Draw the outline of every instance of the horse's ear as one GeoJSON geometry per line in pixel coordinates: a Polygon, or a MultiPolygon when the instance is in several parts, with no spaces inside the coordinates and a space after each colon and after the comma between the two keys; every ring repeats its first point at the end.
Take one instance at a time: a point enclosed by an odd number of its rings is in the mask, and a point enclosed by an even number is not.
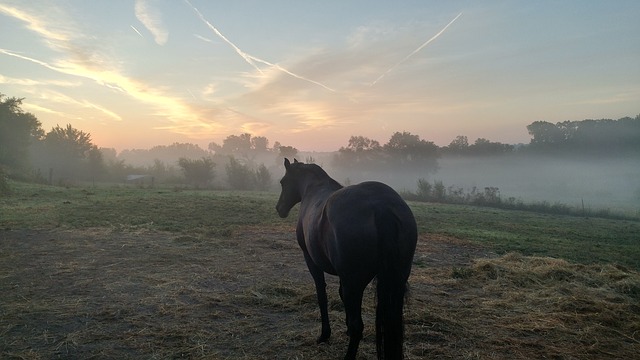
{"type": "Polygon", "coordinates": [[[285,169],[289,169],[290,165],[290,161],[286,158],[285,157],[284,162],[285,169]]]}
{"type": "Polygon", "coordinates": [[[294,163],[298,163],[298,161],[295,157],[294,159],[294,163]]]}

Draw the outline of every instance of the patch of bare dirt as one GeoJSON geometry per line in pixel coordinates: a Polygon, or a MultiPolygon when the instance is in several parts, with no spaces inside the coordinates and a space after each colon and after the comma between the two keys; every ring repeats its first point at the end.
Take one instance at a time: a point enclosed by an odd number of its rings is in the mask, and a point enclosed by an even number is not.
{"type": "MultiPolygon", "coordinates": [[[[315,345],[320,325],[313,283],[296,243],[293,228],[250,228],[219,238],[144,231],[118,231],[113,229],[34,231],[0,231],[0,357],[9,359],[98,358],[138,359],[171,358],[215,359],[332,359],[342,357],[347,345],[343,309],[337,294],[337,278],[327,277],[333,333],[331,344],[315,345]]],[[[590,296],[609,294],[605,306],[590,298],[570,300],[581,294],[575,285],[552,291],[536,278],[514,289],[516,264],[526,273],[534,266],[521,260],[499,258],[485,248],[452,238],[422,236],[419,241],[411,280],[411,293],[406,308],[406,358],[469,358],[512,359],[547,358],[630,358],[626,355],[640,352],[638,337],[639,306],[629,305],[637,288],[637,274],[620,269],[615,276],[622,277],[619,292],[592,292],[590,296]],[[587,315],[591,308],[612,312],[610,317],[599,317],[596,321],[610,321],[609,325],[598,328],[589,316],[572,317],[576,311],[587,315]],[[617,315],[626,310],[629,326],[621,326],[617,315]],[[597,340],[585,327],[594,327],[602,336],[597,340]]],[[[364,307],[365,336],[358,356],[363,359],[375,359],[374,298],[372,289],[367,289],[364,307]]],[[[560,279],[579,270],[560,267],[553,274],[560,279]]]]}

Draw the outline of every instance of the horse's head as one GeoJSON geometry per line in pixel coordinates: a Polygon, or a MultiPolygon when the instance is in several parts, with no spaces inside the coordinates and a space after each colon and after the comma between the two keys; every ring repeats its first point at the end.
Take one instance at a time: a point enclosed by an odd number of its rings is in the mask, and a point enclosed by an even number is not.
{"type": "Polygon", "coordinates": [[[282,189],[276,208],[279,216],[283,218],[287,217],[294,205],[301,201],[301,192],[299,188],[299,182],[297,178],[297,169],[299,162],[295,159],[292,165],[289,160],[285,158],[284,163],[286,173],[280,181],[282,189]]]}

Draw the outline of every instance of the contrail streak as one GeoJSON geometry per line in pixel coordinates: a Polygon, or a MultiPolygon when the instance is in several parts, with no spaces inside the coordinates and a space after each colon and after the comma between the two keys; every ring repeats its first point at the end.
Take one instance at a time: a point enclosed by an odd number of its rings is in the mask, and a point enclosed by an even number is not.
{"type": "Polygon", "coordinates": [[[385,76],[417,53],[429,44],[436,39],[451,25],[463,14],[460,13],[452,20],[440,31],[403,59],[391,67],[385,72],[382,74],[374,81],[369,85],[370,87],[374,85],[378,82],[385,76]]]}
{"type": "Polygon", "coordinates": [[[35,63],[42,66],[54,71],[58,72],[62,72],[60,69],[45,62],[15,53],[5,49],[0,48],[0,53],[17,58],[35,63]]]}
{"type": "Polygon", "coordinates": [[[291,76],[301,80],[309,82],[322,87],[327,90],[335,92],[335,90],[321,83],[296,74],[280,66],[254,56],[243,51],[235,45],[229,40],[203,16],[203,14],[188,1],[190,0],[184,0],[196,13],[200,19],[202,21],[219,37],[234,49],[245,61],[256,69],[260,74],[264,74],[261,70],[255,63],[256,62],[264,64],[275,68],[291,76]]]}
{"type": "Polygon", "coordinates": [[[259,67],[253,62],[252,57],[248,54],[244,52],[229,40],[216,28],[208,21],[206,19],[200,11],[187,0],[185,1],[195,12],[200,19],[219,37],[235,50],[237,54],[241,56],[247,63],[255,68],[259,73],[264,74],[259,67]]]}
{"type": "Polygon", "coordinates": [[[322,87],[332,92],[335,92],[335,90],[321,83],[293,73],[277,64],[274,64],[262,59],[257,58],[253,56],[251,56],[252,59],[258,62],[260,62],[266,65],[274,67],[279,70],[293,77],[312,83],[322,87]]]}
{"type": "Polygon", "coordinates": [[[144,38],[144,37],[137,28],[132,25],[129,26],[141,37],[144,38]]]}

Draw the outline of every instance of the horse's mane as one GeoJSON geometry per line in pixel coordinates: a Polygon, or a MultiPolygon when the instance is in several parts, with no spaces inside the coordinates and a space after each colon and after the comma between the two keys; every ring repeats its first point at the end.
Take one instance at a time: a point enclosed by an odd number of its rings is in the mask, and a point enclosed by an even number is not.
{"type": "Polygon", "coordinates": [[[314,175],[315,178],[325,181],[327,181],[340,188],[344,187],[329,176],[326,171],[316,164],[310,163],[311,164],[300,163],[300,162],[296,164],[302,168],[305,171],[309,172],[314,175]]]}

